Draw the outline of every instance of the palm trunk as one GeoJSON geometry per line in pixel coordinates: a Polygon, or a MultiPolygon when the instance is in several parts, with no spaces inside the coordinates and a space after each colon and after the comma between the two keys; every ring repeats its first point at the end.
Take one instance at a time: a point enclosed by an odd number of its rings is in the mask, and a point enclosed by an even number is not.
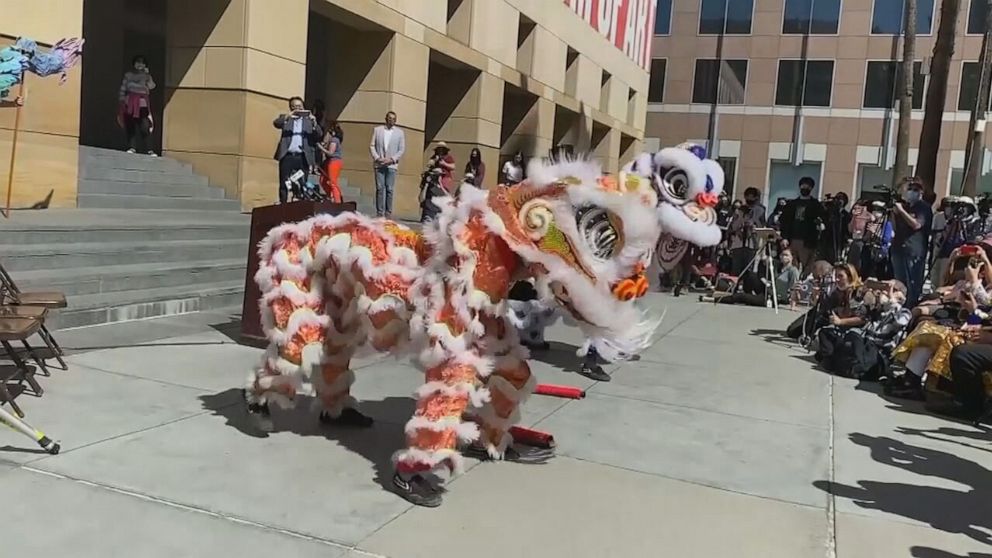
{"type": "Polygon", "coordinates": [[[984,123],[989,105],[990,85],[992,78],[992,0],[988,0],[986,6],[985,30],[979,64],[979,84],[977,97],[971,114],[969,132],[969,141],[962,193],[967,196],[977,196],[978,183],[984,158],[984,125],[979,126],[980,122],[984,123]]]}
{"type": "Polygon", "coordinates": [[[929,70],[930,82],[927,89],[922,127],[919,140],[919,151],[916,174],[923,182],[926,188],[925,198],[932,204],[936,199],[935,188],[937,161],[942,129],[942,119],[946,102],[950,66],[955,47],[955,32],[960,11],[961,0],[943,0],[940,9],[940,18],[929,70]]]}
{"type": "Polygon", "coordinates": [[[909,174],[909,163],[908,158],[912,111],[916,32],[917,10],[916,0],[905,0],[903,49],[902,68],[899,74],[899,116],[896,143],[896,156],[894,168],[894,184],[909,174]]]}

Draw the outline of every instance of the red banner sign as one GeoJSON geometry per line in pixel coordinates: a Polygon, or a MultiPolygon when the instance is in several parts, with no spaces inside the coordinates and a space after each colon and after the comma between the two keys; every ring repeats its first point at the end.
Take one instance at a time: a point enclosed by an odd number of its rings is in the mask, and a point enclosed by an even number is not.
{"type": "Polygon", "coordinates": [[[630,58],[646,69],[650,68],[651,52],[651,43],[656,13],[657,0],[563,0],[566,5],[630,58]]]}

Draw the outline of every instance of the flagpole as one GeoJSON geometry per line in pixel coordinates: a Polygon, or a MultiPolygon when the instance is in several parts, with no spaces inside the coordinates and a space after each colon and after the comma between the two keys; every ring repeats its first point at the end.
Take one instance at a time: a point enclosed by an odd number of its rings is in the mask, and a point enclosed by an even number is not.
{"type": "MultiPolygon", "coordinates": [[[[15,119],[12,137],[12,143],[8,173],[6,202],[5,209],[1,212],[5,218],[9,218],[11,211],[12,190],[15,164],[21,114],[23,107],[22,105],[18,105],[15,110],[15,119]]],[[[27,74],[24,73],[19,88],[18,97],[23,101],[27,74]]]]}

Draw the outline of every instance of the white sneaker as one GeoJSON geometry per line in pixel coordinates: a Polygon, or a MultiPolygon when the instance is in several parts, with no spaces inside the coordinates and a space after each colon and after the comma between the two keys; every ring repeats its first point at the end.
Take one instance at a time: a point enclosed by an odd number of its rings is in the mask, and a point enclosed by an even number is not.
{"type": "Polygon", "coordinates": [[[137,153],[136,152],[136,150],[132,148],[129,149],[125,151],[128,153],[133,154],[137,153]]]}
{"type": "Polygon", "coordinates": [[[146,154],[152,157],[158,157],[158,156],[154,151],[150,151],[146,154]]]}

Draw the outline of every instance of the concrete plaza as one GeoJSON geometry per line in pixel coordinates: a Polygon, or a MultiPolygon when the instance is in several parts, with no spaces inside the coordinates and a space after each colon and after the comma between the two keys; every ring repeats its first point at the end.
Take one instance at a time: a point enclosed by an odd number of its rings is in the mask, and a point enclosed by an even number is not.
{"type": "Polygon", "coordinates": [[[60,557],[333,557],[448,558],[568,557],[971,558],[992,557],[992,433],[928,415],[920,407],[882,398],[877,389],[816,371],[805,353],[776,336],[796,313],[717,306],[652,294],[648,303],[667,312],[659,340],[639,360],[615,367],[613,382],[596,384],[576,374],[579,332],[558,324],[549,333],[555,347],[532,364],[541,381],[588,387],[588,398],[572,401],[534,395],[524,410],[525,423],[553,432],[559,444],[557,457],[545,465],[469,462],[467,473],[453,481],[441,509],[417,509],[383,488],[390,479],[390,455],[403,441],[402,425],[411,412],[419,374],[407,363],[381,359],[359,362],[355,393],[378,422],[370,432],[322,428],[306,408],[276,415],[277,432],[261,438],[248,429],[238,391],[261,350],[237,343],[232,313],[200,314],[60,332],[59,338],[72,352],[69,369],[40,380],[47,391],[42,399],[20,398],[30,421],[64,443],[58,457],[35,452],[31,442],[8,431],[0,431],[0,473],[6,510],[2,539],[3,556],[60,557]]]}

